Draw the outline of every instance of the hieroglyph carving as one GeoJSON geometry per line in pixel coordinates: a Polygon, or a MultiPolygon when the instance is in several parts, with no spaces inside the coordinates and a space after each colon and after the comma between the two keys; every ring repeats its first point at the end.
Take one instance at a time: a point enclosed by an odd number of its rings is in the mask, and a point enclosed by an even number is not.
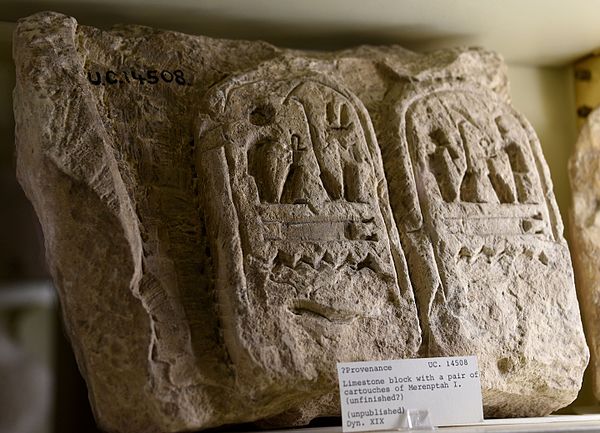
{"type": "MultiPolygon", "coordinates": [[[[551,341],[576,357],[585,352],[581,340],[566,344],[564,338],[580,329],[577,321],[557,323],[548,321],[548,310],[527,308],[532,299],[549,300],[561,314],[578,316],[574,292],[565,293],[559,288],[573,286],[567,246],[560,234],[562,228],[556,204],[552,198],[550,181],[536,137],[525,120],[494,95],[483,89],[456,83],[451,87],[446,85],[416,86],[394,111],[402,116],[396,119],[401,136],[398,140],[381,143],[387,156],[397,152],[402,167],[407,167],[406,185],[390,183],[394,213],[407,216],[396,220],[408,248],[410,274],[427,276],[411,280],[417,291],[430,354],[474,353],[484,345],[489,356],[479,359],[487,378],[502,385],[493,390],[484,388],[484,397],[499,404],[489,404],[487,414],[500,414],[509,406],[512,413],[531,416],[535,411],[523,403],[525,399],[547,400],[551,397],[537,388],[536,383],[542,374],[550,375],[557,366],[529,360],[540,341],[551,341]],[[531,385],[532,392],[504,401],[501,396],[510,386],[512,372],[531,385]],[[395,198],[404,188],[413,192],[405,198],[395,198]]],[[[571,361],[564,357],[560,368],[571,369],[571,361]]],[[[396,167],[388,163],[386,169],[390,179],[396,167]]]]}
{"type": "Polygon", "coordinates": [[[446,92],[441,94],[429,96],[410,112],[409,128],[415,129],[420,117],[435,111],[445,110],[448,116],[435,119],[428,135],[431,141],[427,149],[430,170],[435,175],[442,198],[447,202],[482,203],[539,203],[540,197],[535,197],[535,193],[531,178],[534,168],[530,150],[526,138],[515,136],[524,130],[514,117],[509,114],[499,114],[491,125],[479,125],[461,107],[469,107],[469,112],[486,112],[491,108],[473,95],[446,92]]]}
{"type": "MultiPolygon", "coordinates": [[[[211,110],[200,118],[197,146],[197,169],[208,186],[203,205],[208,211],[208,232],[214,246],[230,238],[230,249],[217,249],[218,273],[229,278],[216,281],[228,349],[235,362],[246,366],[254,364],[286,388],[286,381],[303,380],[308,384],[318,375],[327,376],[334,387],[335,379],[331,366],[338,359],[375,359],[415,353],[420,343],[416,313],[405,262],[395,227],[386,220],[390,215],[386,188],[379,186],[383,180],[382,162],[371,123],[363,104],[347,90],[328,82],[324,77],[274,78],[258,79],[254,74],[247,77],[236,77],[218,85],[206,97],[211,110]],[[253,334],[244,331],[259,321],[262,328],[253,334]]],[[[256,388],[255,378],[250,377],[250,386],[256,388]]]]}
{"type": "Polygon", "coordinates": [[[132,26],[109,32],[78,25],[74,19],[55,13],[40,13],[19,22],[14,39],[16,72],[15,107],[18,176],[43,226],[49,266],[60,295],[66,325],[101,429],[126,433],[178,432],[257,420],[271,426],[306,424],[315,417],[340,415],[335,362],[475,353],[480,364],[485,413],[499,416],[544,415],[573,401],[588,358],[572,281],[572,271],[546,165],[532,127],[509,106],[505,67],[498,55],[481,49],[456,49],[419,55],[397,47],[364,47],[333,53],[282,50],[262,42],[218,40],[132,26]]]}

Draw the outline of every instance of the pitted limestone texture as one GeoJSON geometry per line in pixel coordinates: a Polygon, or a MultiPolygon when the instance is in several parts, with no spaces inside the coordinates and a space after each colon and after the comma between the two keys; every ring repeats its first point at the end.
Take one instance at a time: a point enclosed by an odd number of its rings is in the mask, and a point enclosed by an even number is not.
{"type": "Polygon", "coordinates": [[[340,415],[335,362],[475,354],[480,361],[485,413],[496,416],[545,415],[571,402],[577,394],[588,358],[575,292],[571,263],[546,164],[531,125],[509,105],[505,67],[498,55],[482,49],[452,49],[417,55],[398,46],[365,47],[330,53],[284,50],[262,42],[220,40],[128,25],[109,32],[79,25],[74,19],[57,13],[40,13],[19,21],[13,42],[17,75],[15,98],[18,176],[42,223],[50,266],[64,312],[65,323],[87,384],[97,420],[103,430],[126,433],[186,431],[257,420],[266,425],[301,425],[316,417],[340,415]]]}

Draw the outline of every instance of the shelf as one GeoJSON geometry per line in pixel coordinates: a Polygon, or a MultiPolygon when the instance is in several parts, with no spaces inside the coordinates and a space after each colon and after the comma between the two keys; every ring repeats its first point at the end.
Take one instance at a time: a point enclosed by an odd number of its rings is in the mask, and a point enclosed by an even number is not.
{"type": "MultiPolygon", "coordinates": [[[[482,423],[463,426],[441,427],[436,430],[442,433],[537,433],[545,432],[554,433],[581,432],[597,433],[600,429],[600,415],[595,414],[591,415],[558,415],[536,418],[495,419],[491,420],[486,420],[482,423]]],[[[282,430],[271,430],[267,433],[342,433],[341,427],[322,427],[320,428],[292,429],[282,430]]],[[[378,433],[398,433],[398,430],[383,430],[378,433]]]]}
{"type": "Polygon", "coordinates": [[[80,23],[104,27],[119,23],[133,23],[216,37],[254,39],[263,39],[282,46],[319,49],[332,49],[367,43],[372,44],[400,43],[410,49],[421,50],[460,45],[481,45],[502,53],[508,62],[531,65],[564,65],[600,46],[600,33],[598,29],[598,13],[600,4],[583,0],[529,0],[525,2],[518,0],[491,1],[463,0],[446,1],[432,0],[376,0],[372,1],[350,0],[301,1],[293,0],[173,0],[169,1],[113,0],[66,0],[59,2],[52,0],[34,0],[26,2],[15,0],[4,0],[0,17],[0,21],[14,22],[19,18],[41,10],[55,10],[76,17],[80,23]]]}

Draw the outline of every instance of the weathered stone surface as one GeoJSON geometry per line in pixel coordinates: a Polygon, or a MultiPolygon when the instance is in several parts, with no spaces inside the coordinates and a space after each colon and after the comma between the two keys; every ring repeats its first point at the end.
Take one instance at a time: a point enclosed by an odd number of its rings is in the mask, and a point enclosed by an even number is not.
{"type": "Polygon", "coordinates": [[[600,333],[598,327],[600,308],[600,270],[598,266],[600,258],[600,216],[599,212],[600,184],[600,110],[596,109],[590,113],[582,127],[575,147],[575,151],[569,162],[569,174],[573,199],[569,224],[574,265],[578,291],[581,302],[583,318],[591,353],[591,371],[593,379],[593,388],[596,398],[600,400],[600,333]]]}
{"type": "Polygon", "coordinates": [[[481,367],[485,409],[488,416],[544,415],[574,400],[588,356],[575,297],[571,265],[546,166],[537,139],[529,124],[509,106],[505,69],[498,56],[480,49],[446,50],[421,56],[398,47],[365,47],[333,53],[309,53],[278,49],[262,42],[226,41],[131,26],[108,32],[78,25],[73,18],[47,12],[21,20],[15,34],[18,175],[44,227],[48,260],[61,297],[67,325],[101,427],[124,432],[178,431],[249,421],[296,424],[339,412],[334,364],[338,361],[477,353],[481,367]]]}

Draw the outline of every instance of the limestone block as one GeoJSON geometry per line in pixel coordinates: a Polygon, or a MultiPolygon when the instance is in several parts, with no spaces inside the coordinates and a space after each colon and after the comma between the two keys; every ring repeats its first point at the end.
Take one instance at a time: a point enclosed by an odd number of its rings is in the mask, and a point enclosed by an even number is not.
{"type": "Polygon", "coordinates": [[[47,258],[61,299],[65,320],[101,428],[121,432],[171,432],[260,420],[271,425],[300,425],[315,417],[339,414],[334,362],[476,353],[481,366],[485,412],[497,416],[543,415],[568,404],[577,394],[588,356],[574,290],[570,260],[541,148],[529,124],[509,106],[505,68],[498,55],[479,49],[454,49],[419,55],[397,47],[365,47],[330,53],[283,50],[261,42],[219,40],[131,26],[105,31],[78,25],[74,19],[55,13],[40,13],[20,21],[13,40],[18,83],[15,92],[18,176],[41,221],[46,241],[47,258]]]}
{"type": "Polygon", "coordinates": [[[600,109],[594,109],[588,116],[582,127],[575,147],[575,151],[569,162],[569,174],[573,200],[569,215],[571,240],[579,296],[582,303],[582,313],[591,353],[591,372],[593,379],[593,390],[596,398],[600,400],[600,334],[598,328],[598,317],[600,310],[600,272],[598,265],[600,258],[600,218],[599,214],[600,186],[600,109]]]}

